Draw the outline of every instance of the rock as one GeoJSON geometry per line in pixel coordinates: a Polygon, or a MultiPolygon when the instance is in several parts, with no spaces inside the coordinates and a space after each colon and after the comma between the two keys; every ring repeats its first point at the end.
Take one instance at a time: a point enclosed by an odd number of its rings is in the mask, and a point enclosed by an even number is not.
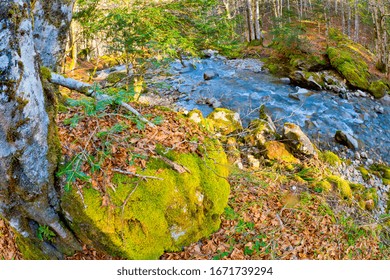
{"type": "Polygon", "coordinates": [[[336,130],[335,138],[336,142],[343,145],[348,147],[349,149],[353,149],[357,150],[359,147],[359,145],[357,139],[352,136],[351,134],[338,130],[337,132],[336,130]]]}
{"type": "Polygon", "coordinates": [[[312,72],[299,71],[295,71],[290,74],[289,78],[291,79],[291,82],[299,86],[316,90],[320,90],[322,89],[322,85],[321,84],[323,83],[322,78],[318,73],[312,72]]]}
{"type": "Polygon", "coordinates": [[[389,106],[390,106],[390,95],[385,95],[384,97],[379,100],[379,101],[382,105],[389,106]]]}
{"type": "Polygon", "coordinates": [[[384,97],[390,90],[389,88],[383,81],[379,80],[377,81],[375,81],[370,84],[368,91],[377,99],[384,97]]]}
{"type": "Polygon", "coordinates": [[[207,157],[202,158],[195,154],[174,152],[170,154],[170,159],[186,167],[191,172],[180,174],[166,166],[163,161],[158,159],[149,161],[145,169],[136,171],[141,176],[155,176],[162,179],[139,180],[135,189],[133,177],[116,173],[112,179],[116,189],[107,188],[106,197],[93,188],[83,188],[83,198],[82,200],[76,188],[64,193],[61,199],[61,207],[71,220],[70,227],[83,241],[108,254],[115,255],[127,259],[158,259],[166,250],[177,250],[213,233],[220,227],[220,216],[227,205],[230,188],[226,178],[229,174],[228,163],[224,152],[220,144],[216,140],[208,139],[205,152],[207,157]],[[130,198],[129,203],[123,203],[130,198]]]}
{"type": "Polygon", "coordinates": [[[200,123],[204,120],[202,113],[200,110],[195,109],[195,110],[190,111],[188,114],[189,119],[199,124],[200,123]]]}
{"type": "Polygon", "coordinates": [[[251,121],[248,127],[249,132],[248,133],[244,138],[245,142],[252,146],[255,146],[262,147],[267,141],[276,139],[275,138],[275,132],[268,122],[264,120],[256,119],[252,121],[251,121]]]}
{"type": "Polygon", "coordinates": [[[378,105],[377,104],[374,108],[374,111],[379,114],[384,114],[384,108],[382,106],[378,105]]]}
{"type": "Polygon", "coordinates": [[[308,89],[297,87],[298,91],[297,90],[297,94],[306,94],[310,91],[306,90],[308,89]]]}
{"type": "Polygon", "coordinates": [[[358,153],[360,152],[355,152],[355,159],[360,160],[361,158],[360,154],[358,153]]]}
{"type": "Polygon", "coordinates": [[[214,108],[214,109],[219,108],[222,106],[221,102],[215,98],[213,97],[211,98],[210,98],[206,101],[206,105],[207,104],[214,108]]]}
{"type": "Polygon", "coordinates": [[[370,211],[374,210],[375,206],[374,200],[372,199],[368,199],[370,200],[365,201],[365,209],[370,211]]]}
{"type": "Polygon", "coordinates": [[[210,58],[215,56],[215,54],[218,54],[218,51],[213,50],[209,49],[205,50],[202,51],[202,52],[205,57],[206,58],[210,58]]]}
{"type": "Polygon", "coordinates": [[[360,154],[361,158],[366,159],[368,158],[368,156],[366,152],[361,152],[360,154]]]}
{"type": "Polygon", "coordinates": [[[204,72],[203,76],[204,80],[210,80],[215,78],[218,77],[218,74],[215,72],[211,70],[208,70],[204,72]]]}
{"type": "Polygon", "coordinates": [[[267,107],[266,109],[265,105],[261,105],[259,111],[259,119],[264,120],[268,123],[270,129],[275,133],[276,133],[276,127],[272,120],[272,119],[267,111],[267,107]]]}
{"type": "Polygon", "coordinates": [[[307,156],[315,156],[318,154],[317,153],[313,145],[310,140],[302,131],[300,127],[292,123],[285,123],[283,129],[283,138],[289,140],[288,144],[292,146],[293,149],[307,156]]]}
{"type": "Polygon", "coordinates": [[[290,78],[286,77],[282,77],[281,79],[280,77],[280,81],[284,84],[290,84],[291,81],[290,78]]]}
{"type": "Polygon", "coordinates": [[[360,90],[357,90],[356,93],[357,94],[361,97],[367,97],[368,96],[367,93],[364,92],[360,90]]]}
{"type": "Polygon", "coordinates": [[[264,156],[269,159],[271,160],[275,160],[282,163],[299,163],[299,160],[292,155],[287,149],[285,144],[280,142],[274,141],[270,141],[265,143],[264,148],[264,156]]]}
{"type": "Polygon", "coordinates": [[[248,154],[250,155],[247,155],[248,162],[251,168],[258,169],[260,167],[260,163],[258,159],[257,159],[252,155],[248,154]]]}
{"type": "Polygon", "coordinates": [[[296,93],[289,93],[288,97],[290,97],[290,98],[298,101],[302,101],[301,100],[298,94],[296,93]]]}
{"type": "Polygon", "coordinates": [[[236,130],[241,129],[242,129],[242,125],[240,117],[238,113],[224,108],[216,108],[206,119],[211,121],[213,123],[214,129],[215,131],[220,133],[224,135],[226,135],[236,130]]]}

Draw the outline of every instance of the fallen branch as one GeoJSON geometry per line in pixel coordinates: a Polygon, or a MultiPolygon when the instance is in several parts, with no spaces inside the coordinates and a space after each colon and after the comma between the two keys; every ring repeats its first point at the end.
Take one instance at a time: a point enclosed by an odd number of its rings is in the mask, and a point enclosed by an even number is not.
{"type": "MultiPolygon", "coordinates": [[[[94,90],[92,85],[82,82],[76,80],[71,78],[66,78],[61,75],[52,72],[49,81],[54,84],[60,85],[69,89],[77,91],[87,96],[90,96],[99,99],[104,99],[109,100],[114,99],[110,96],[105,94],[101,94],[97,95],[95,90],[94,90]]],[[[151,127],[155,127],[155,125],[141,115],[138,111],[128,104],[124,102],[121,102],[118,104],[135,115],[142,121],[146,123],[151,127]]]]}
{"type": "Polygon", "coordinates": [[[171,167],[176,171],[181,174],[186,172],[191,173],[189,169],[186,168],[186,167],[179,164],[167,158],[160,155],[155,156],[160,159],[170,166],[171,167]]]}
{"type": "Polygon", "coordinates": [[[151,176],[137,174],[132,172],[122,170],[118,169],[112,169],[112,171],[123,174],[138,177],[145,180],[150,179],[163,180],[163,178],[151,176]]]}

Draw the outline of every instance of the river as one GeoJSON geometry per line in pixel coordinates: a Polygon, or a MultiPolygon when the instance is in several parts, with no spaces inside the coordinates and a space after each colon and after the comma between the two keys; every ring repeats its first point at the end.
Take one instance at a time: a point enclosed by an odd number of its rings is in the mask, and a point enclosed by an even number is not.
{"type": "MultiPolygon", "coordinates": [[[[265,105],[276,125],[282,127],[284,122],[292,122],[299,125],[319,147],[339,151],[342,147],[337,144],[334,139],[335,132],[339,130],[349,133],[359,140],[359,150],[367,152],[371,158],[389,163],[390,159],[390,105],[367,97],[351,97],[347,99],[342,98],[332,92],[306,90],[286,83],[264,71],[262,62],[255,59],[244,59],[230,60],[218,55],[214,55],[206,59],[189,59],[184,62],[184,66],[178,61],[172,63],[169,83],[184,95],[178,102],[178,105],[189,110],[196,108],[201,110],[206,117],[213,109],[210,105],[200,104],[199,100],[219,100],[221,106],[239,112],[244,125],[248,124],[250,120],[258,117],[258,109],[261,105],[265,105]],[[203,76],[206,71],[217,75],[213,78],[205,81],[203,76]],[[380,110],[374,109],[379,106],[380,110]]],[[[352,156],[354,152],[350,151],[348,155],[352,156]]]]}

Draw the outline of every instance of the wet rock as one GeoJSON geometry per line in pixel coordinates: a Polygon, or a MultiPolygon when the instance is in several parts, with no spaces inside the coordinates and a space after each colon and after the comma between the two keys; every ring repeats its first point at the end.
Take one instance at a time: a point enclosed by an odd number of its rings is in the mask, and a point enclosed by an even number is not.
{"type": "Polygon", "coordinates": [[[205,50],[202,51],[202,52],[205,57],[208,58],[214,57],[217,53],[218,55],[218,51],[213,50],[209,49],[205,50]]]}
{"type": "Polygon", "coordinates": [[[390,95],[386,95],[378,101],[380,102],[380,103],[385,106],[390,106],[390,95]]]}
{"type": "Polygon", "coordinates": [[[282,77],[284,78],[280,78],[280,81],[284,84],[290,84],[291,81],[290,78],[286,77],[282,77]]]}
{"type": "Polygon", "coordinates": [[[283,129],[283,138],[289,140],[289,145],[291,145],[293,149],[305,155],[310,156],[316,156],[317,154],[316,150],[315,150],[313,145],[308,137],[304,134],[299,126],[295,124],[291,123],[285,123],[283,129]]]}
{"type": "Polygon", "coordinates": [[[316,90],[320,90],[322,89],[321,82],[322,84],[322,79],[320,75],[317,73],[311,72],[297,71],[296,71],[291,73],[289,77],[291,80],[291,82],[299,86],[316,90]]]}
{"type": "Polygon", "coordinates": [[[306,94],[310,91],[304,88],[297,87],[298,91],[297,90],[297,94],[306,94]]]}
{"type": "Polygon", "coordinates": [[[218,77],[218,74],[215,72],[211,70],[208,70],[204,72],[203,76],[204,80],[210,80],[215,78],[218,77]]]}
{"type": "Polygon", "coordinates": [[[287,96],[290,97],[290,98],[298,101],[302,101],[301,100],[298,94],[296,93],[291,93],[287,96]]]}
{"type": "Polygon", "coordinates": [[[353,149],[357,150],[359,147],[357,139],[350,134],[339,130],[337,132],[336,130],[335,138],[336,142],[345,146],[349,148],[349,149],[353,149]]]}
{"type": "Polygon", "coordinates": [[[374,111],[379,114],[384,114],[384,108],[382,106],[378,105],[377,104],[374,108],[374,111]]]}

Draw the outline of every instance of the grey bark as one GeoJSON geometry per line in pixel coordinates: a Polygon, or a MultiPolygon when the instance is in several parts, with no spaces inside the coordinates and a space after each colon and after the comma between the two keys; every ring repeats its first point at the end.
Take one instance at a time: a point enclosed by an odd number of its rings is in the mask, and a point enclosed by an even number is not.
{"type": "Polygon", "coordinates": [[[262,38],[262,33],[260,25],[260,7],[259,0],[255,0],[255,39],[257,40],[261,40],[262,38]]]}
{"type": "Polygon", "coordinates": [[[354,39],[357,43],[359,39],[359,17],[358,2],[360,1],[356,0],[354,2],[355,17],[354,38],[354,39]]]}
{"type": "Polygon", "coordinates": [[[246,0],[246,4],[248,28],[249,36],[249,41],[251,41],[255,39],[255,31],[253,17],[252,5],[251,0],[246,0]]]}
{"type": "MultiPolygon", "coordinates": [[[[43,64],[55,68],[56,57],[61,53],[54,41],[44,32],[50,30],[49,34],[54,34],[52,28],[45,24],[46,14],[38,12],[38,23],[31,16],[38,6],[30,7],[31,2],[27,0],[0,1],[0,33],[0,185],[0,215],[7,220],[17,233],[48,258],[62,258],[62,252],[70,253],[75,249],[80,249],[78,242],[60,219],[58,194],[55,188],[55,173],[58,157],[58,146],[54,143],[55,135],[54,123],[53,95],[43,86],[39,71],[39,56],[43,64]],[[47,226],[57,235],[51,240],[40,240],[37,235],[38,226],[47,226]],[[37,25],[41,27],[41,38],[47,43],[53,42],[54,46],[45,46],[42,42],[38,43],[39,38],[34,38],[37,25]],[[48,54],[49,50],[53,50],[54,54],[50,59],[48,54]]],[[[50,12],[54,13],[63,6],[47,5],[53,8],[50,12]]],[[[70,19],[68,15],[63,21],[70,19]]],[[[57,16],[64,15],[61,11],[57,16]]],[[[58,31],[57,39],[61,38],[58,31]]],[[[73,2],[64,0],[68,4],[73,2]]],[[[61,1],[52,1],[59,4],[61,1]]]]}

